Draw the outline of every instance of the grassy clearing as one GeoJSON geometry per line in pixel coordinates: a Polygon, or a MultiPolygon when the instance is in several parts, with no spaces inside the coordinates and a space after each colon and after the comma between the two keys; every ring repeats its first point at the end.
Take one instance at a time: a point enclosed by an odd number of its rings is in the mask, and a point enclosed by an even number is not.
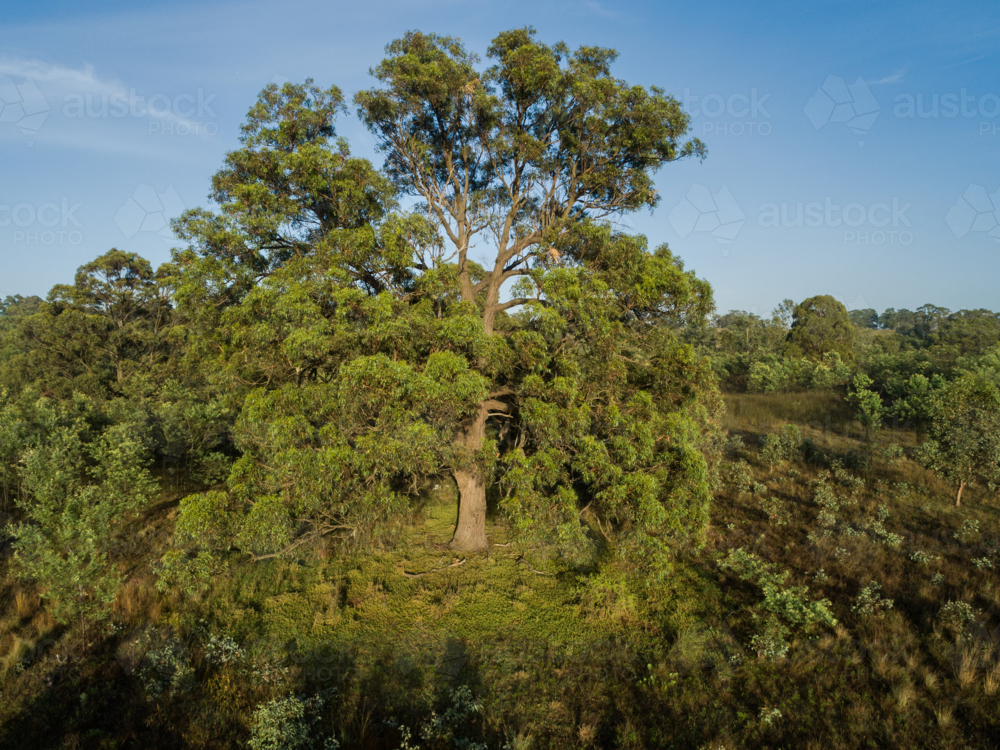
{"type": "MultiPolygon", "coordinates": [[[[400,748],[404,724],[417,736],[433,710],[441,717],[457,686],[468,686],[482,707],[453,727],[458,737],[474,739],[489,748],[996,747],[1000,714],[998,503],[985,487],[972,491],[963,508],[953,508],[950,489],[910,460],[878,452],[890,442],[909,450],[918,440],[912,432],[883,430],[872,453],[835,393],[728,395],[727,430],[744,442],[728,456],[705,550],[681,556],[670,584],[653,588],[632,578],[608,549],[598,572],[568,572],[539,551],[506,546],[506,529],[495,518],[490,525],[493,553],[461,562],[445,549],[454,517],[454,498],[444,491],[429,492],[395,545],[356,554],[304,553],[301,559],[234,565],[196,597],[158,595],[149,564],[166,542],[172,520],[169,504],[148,520],[124,573],[130,578],[115,604],[114,626],[84,659],[73,631],[56,628],[33,592],[5,583],[0,591],[1,746],[9,747],[244,747],[255,708],[278,696],[331,692],[314,729],[350,748],[400,748]],[[791,627],[784,657],[758,655],[771,604],[783,605],[803,585],[807,601],[829,600],[837,626],[791,627]],[[719,566],[719,561],[740,547],[786,578],[772,600],[761,586],[719,566]],[[760,437],[795,423],[806,442],[803,451],[769,466],[761,455],[760,437]],[[150,674],[149,653],[166,653],[171,643],[173,664],[150,674]],[[223,637],[233,644],[231,658],[218,656],[223,637]],[[157,678],[167,686],[152,700],[149,687],[157,678]],[[733,479],[743,465],[746,480],[733,479]]],[[[425,747],[453,747],[443,740],[423,742],[425,747]]]]}

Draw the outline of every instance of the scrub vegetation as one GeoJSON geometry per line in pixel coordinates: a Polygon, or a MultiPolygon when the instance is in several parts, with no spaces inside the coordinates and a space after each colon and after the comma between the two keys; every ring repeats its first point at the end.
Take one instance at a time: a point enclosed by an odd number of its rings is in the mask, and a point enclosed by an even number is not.
{"type": "Polygon", "coordinates": [[[529,28],[497,35],[482,61],[454,38],[413,32],[393,42],[353,106],[386,158],[381,168],[353,155],[334,127],[348,111],[341,90],[306,83],[266,87],[248,114],[241,141],[212,180],[211,207],[187,211],[173,226],[185,246],[158,270],[134,254],[112,249],[42,298],[8,297],[0,312],[0,748],[131,748],[374,749],[995,747],[1000,720],[1000,547],[996,483],[1000,483],[1000,316],[985,310],[849,311],[829,295],[782,303],[768,319],[739,311],[716,314],[711,288],[666,247],[622,230],[622,216],[658,205],[653,176],[676,160],[707,154],[673,96],[614,78],[612,50],[542,43],[529,28]]]}

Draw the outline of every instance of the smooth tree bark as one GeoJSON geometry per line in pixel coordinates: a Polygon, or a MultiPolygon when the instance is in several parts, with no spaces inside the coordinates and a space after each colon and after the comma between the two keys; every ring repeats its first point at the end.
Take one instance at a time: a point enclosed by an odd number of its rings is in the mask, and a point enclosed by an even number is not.
{"type": "MultiPolygon", "coordinates": [[[[484,550],[489,546],[485,531],[485,522],[487,510],[486,483],[480,468],[473,463],[466,467],[453,469],[453,475],[460,497],[456,526],[451,545],[455,549],[474,551],[484,550]]],[[[457,439],[467,451],[472,452],[478,449],[485,437],[487,417],[487,407],[481,404],[475,418],[460,428],[457,439]]]]}

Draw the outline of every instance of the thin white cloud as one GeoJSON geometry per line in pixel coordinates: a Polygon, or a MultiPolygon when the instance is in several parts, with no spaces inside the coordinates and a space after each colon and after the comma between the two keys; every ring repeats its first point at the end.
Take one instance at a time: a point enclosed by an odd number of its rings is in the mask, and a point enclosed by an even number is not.
{"type": "Polygon", "coordinates": [[[93,66],[87,65],[80,69],[75,69],[36,60],[0,59],[0,75],[19,77],[29,77],[38,84],[48,84],[44,87],[52,93],[61,94],[73,93],[110,94],[126,91],[120,83],[102,80],[95,74],[93,66]]]}
{"type": "MultiPolygon", "coordinates": [[[[85,65],[79,69],[32,59],[0,58],[0,74],[14,78],[29,78],[38,86],[46,100],[54,110],[63,110],[75,103],[78,112],[82,101],[96,99],[95,109],[100,109],[102,101],[115,97],[131,102],[131,98],[138,90],[134,87],[130,89],[121,81],[101,78],[92,65],[85,65]]],[[[185,125],[192,129],[197,123],[170,110],[165,111],[159,110],[151,119],[170,122],[174,125],[185,125]]],[[[159,92],[138,91],[138,95],[147,102],[159,92]]],[[[172,101],[173,97],[168,96],[166,101],[172,101]]]]}
{"type": "Polygon", "coordinates": [[[873,81],[866,81],[867,85],[877,85],[901,82],[905,73],[905,69],[901,69],[896,72],[879,80],[873,81]]]}
{"type": "Polygon", "coordinates": [[[982,54],[964,61],[954,63],[944,66],[944,69],[952,69],[956,67],[960,67],[993,56],[993,53],[989,53],[987,54],[982,54]]]}

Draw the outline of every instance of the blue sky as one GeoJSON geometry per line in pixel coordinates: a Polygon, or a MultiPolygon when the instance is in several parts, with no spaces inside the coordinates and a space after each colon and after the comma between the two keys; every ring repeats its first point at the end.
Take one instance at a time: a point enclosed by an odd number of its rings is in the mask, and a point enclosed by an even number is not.
{"type": "MultiPolygon", "coordinates": [[[[709,146],[708,159],[668,165],[657,174],[660,207],[625,220],[654,246],[665,242],[714,287],[719,310],[746,309],[766,314],[783,299],[831,293],[851,307],[917,307],[923,304],[1000,310],[1000,14],[996,1],[951,3],[833,2],[748,4],[735,2],[667,3],[563,1],[355,3],[319,2],[49,2],[5,4],[0,35],[0,294],[45,294],[52,285],[71,281],[76,268],[112,247],[139,253],[158,265],[176,243],[162,226],[182,209],[206,204],[210,178],[237,143],[239,127],[260,89],[272,80],[313,78],[321,85],[337,84],[347,95],[373,84],[367,70],[381,59],[385,43],[411,29],[457,35],[480,54],[501,29],[532,24],[542,40],[613,47],[619,51],[615,74],[631,82],[661,86],[688,105],[695,134],[709,146]]],[[[352,116],[337,125],[357,153],[377,159],[372,139],[352,116]]]]}

